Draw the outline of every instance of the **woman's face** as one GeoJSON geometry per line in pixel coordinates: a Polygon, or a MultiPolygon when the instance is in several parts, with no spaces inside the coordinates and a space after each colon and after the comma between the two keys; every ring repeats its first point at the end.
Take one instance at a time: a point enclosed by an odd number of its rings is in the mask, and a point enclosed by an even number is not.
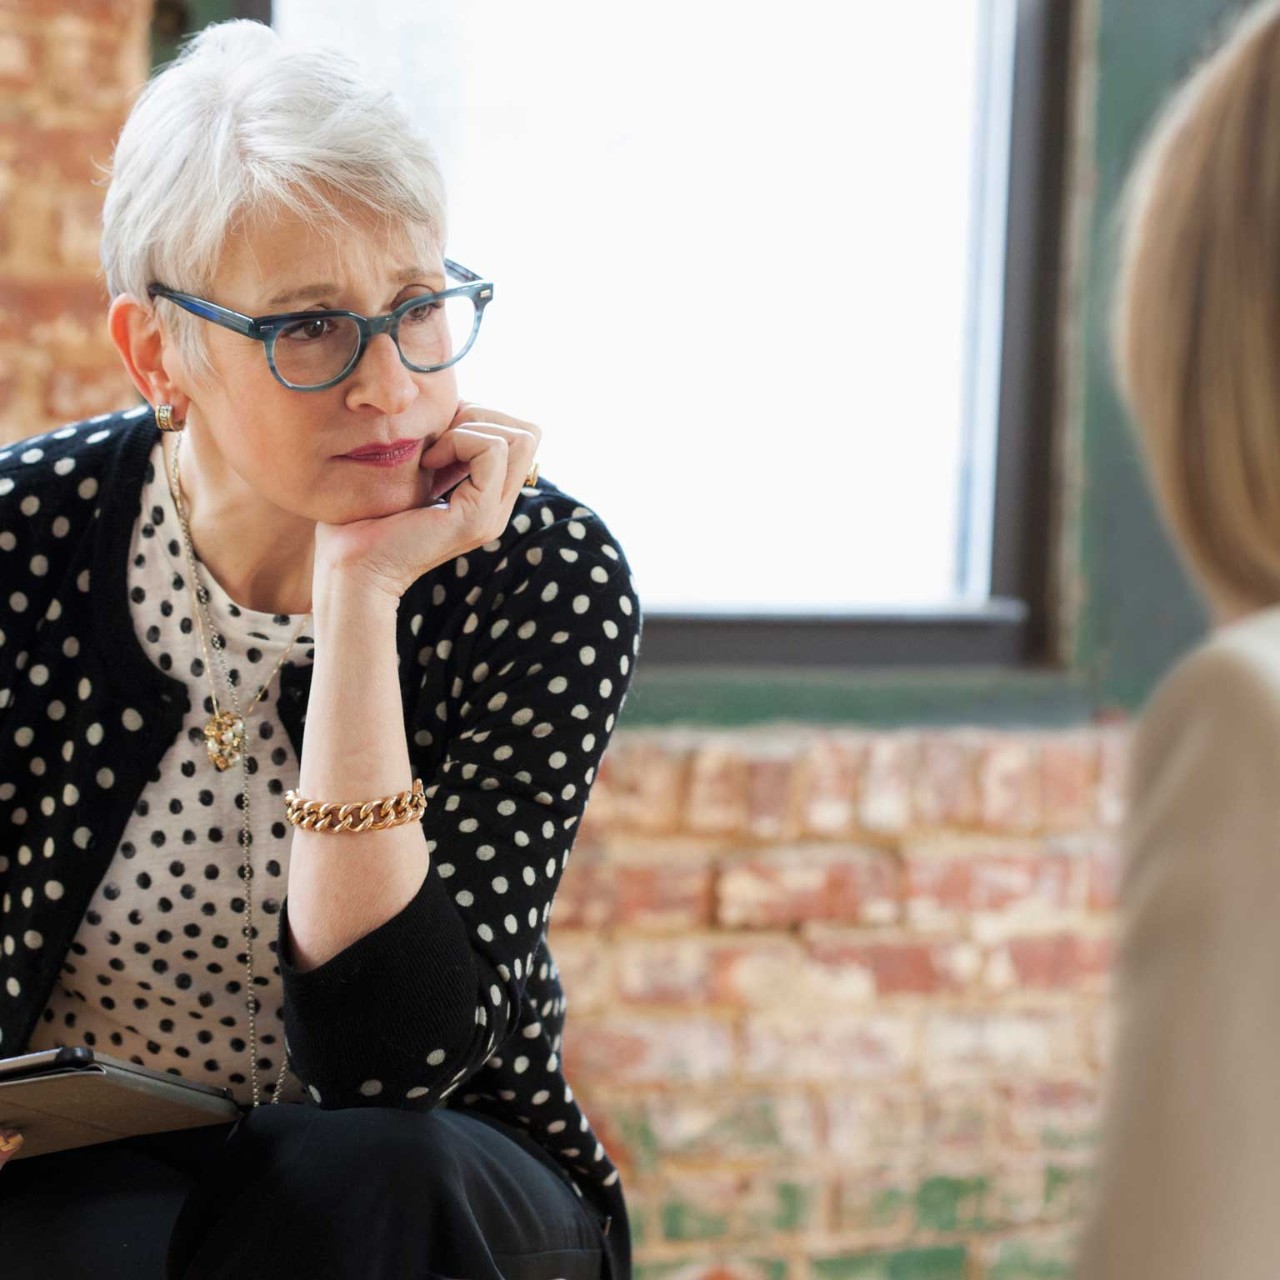
{"type": "MultiPolygon", "coordinates": [[[[372,338],[352,374],[332,388],[313,392],[292,391],[279,383],[269,369],[262,343],[209,323],[205,330],[213,376],[190,386],[191,412],[218,450],[229,473],[277,507],[310,520],[337,524],[392,514],[427,503],[432,473],[417,465],[421,453],[444,432],[458,408],[455,366],[430,374],[415,373],[403,364],[389,334],[372,338]],[[383,468],[341,458],[351,450],[408,439],[421,441],[402,464],[383,468]]],[[[393,235],[353,212],[351,229],[320,228],[291,212],[252,226],[228,243],[209,299],[250,316],[313,309],[347,309],[368,316],[386,313],[414,294],[447,287],[441,248],[427,232],[414,228],[393,235]]]]}

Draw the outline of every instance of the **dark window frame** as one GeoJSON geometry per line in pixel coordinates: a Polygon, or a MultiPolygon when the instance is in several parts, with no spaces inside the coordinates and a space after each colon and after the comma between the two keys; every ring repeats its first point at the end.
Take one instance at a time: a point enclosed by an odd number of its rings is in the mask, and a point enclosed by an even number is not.
{"type": "Polygon", "coordinates": [[[1062,0],[1018,0],[1015,40],[999,389],[991,596],[981,607],[878,611],[856,609],[818,614],[646,610],[644,662],[646,669],[725,666],[822,668],[909,667],[990,667],[1021,669],[1054,666],[1055,602],[1052,598],[1053,512],[1052,446],[1058,401],[1060,288],[1066,190],[1073,5],[1062,0]]]}

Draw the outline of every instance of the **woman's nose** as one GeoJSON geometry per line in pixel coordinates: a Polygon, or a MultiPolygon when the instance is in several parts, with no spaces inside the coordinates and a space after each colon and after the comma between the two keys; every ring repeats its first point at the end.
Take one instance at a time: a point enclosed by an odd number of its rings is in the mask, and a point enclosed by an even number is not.
{"type": "Polygon", "coordinates": [[[356,368],[350,376],[347,396],[350,407],[368,405],[388,414],[397,414],[406,410],[418,396],[419,389],[413,374],[402,362],[396,345],[389,334],[379,334],[370,339],[356,368]]]}

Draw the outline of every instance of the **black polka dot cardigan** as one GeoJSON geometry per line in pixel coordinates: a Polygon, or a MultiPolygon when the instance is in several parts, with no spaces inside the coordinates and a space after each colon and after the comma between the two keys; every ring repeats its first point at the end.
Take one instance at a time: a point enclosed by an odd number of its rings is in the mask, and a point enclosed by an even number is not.
{"type": "MultiPolygon", "coordinates": [[[[502,537],[421,577],[401,599],[397,647],[409,754],[429,798],[423,825],[432,867],[417,895],[403,910],[317,968],[299,973],[289,961],[286,896],[271,949],[280,960],[285,1034],[292,1066],[309,1105],[467,1108],[518,1126],[554,1157],[572,1184],[606,1220],[626,1213],[618,1172],[576,1101],[560,1062],[566,1002],[546,936],[553,900],[595,775],[625,700],[641,639],[642,617],[626,557],[600,518],[545,479],[521,493],[502,537]]],[[[207,696],[207,681],[161,669],[136,633],[128,602],[128,559],[157,430],[150,409],[143,407],[66,426],[0,449],[0,1057],[27,1049],[85,914],[144,790],[156,782],[193,702],[207,696]]],[[[300,757],[312,665],[288,660],[278,675],[277,714],[300,757]]],[[[166,999],[180,1010],[184,991],[176,987],[166,999]]]]}

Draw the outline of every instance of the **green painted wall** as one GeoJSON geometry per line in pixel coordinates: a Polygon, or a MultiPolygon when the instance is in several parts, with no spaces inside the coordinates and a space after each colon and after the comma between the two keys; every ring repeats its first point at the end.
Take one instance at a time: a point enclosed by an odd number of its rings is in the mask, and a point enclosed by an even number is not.
{"type": "Polygon", "coordinates": [[[1169,93],[1219,33],[1224,17],[1242,6],[1220,0],[1099,0],[1095,137],[1096,201],[1092,223],[1084,324],[1083,461],[1085,483],[1081,528],[1085,602],[1074,665],[1089,678],[1100,706],[1137,707],[1172,661],[1204,635],[1209,622],[1207,611],[1175,557],[1162,530],[1138,458],[1136,442],[1114,391],[1107,345],[1107,312],[1115,261],[1115,208],[1124,178],[1152,118],[1169,93]]]}
{"type": "MultiPolygon", "coordinates": [[[[197,31],[209,24],[237,16],[237,0],[185,0],[188,16],[187,33],[197,31]]],[[[152,65],[157,66],[172,59],[178,51],[178,42],[158,37],[153,30],[152,49],[152,65]]]]}

